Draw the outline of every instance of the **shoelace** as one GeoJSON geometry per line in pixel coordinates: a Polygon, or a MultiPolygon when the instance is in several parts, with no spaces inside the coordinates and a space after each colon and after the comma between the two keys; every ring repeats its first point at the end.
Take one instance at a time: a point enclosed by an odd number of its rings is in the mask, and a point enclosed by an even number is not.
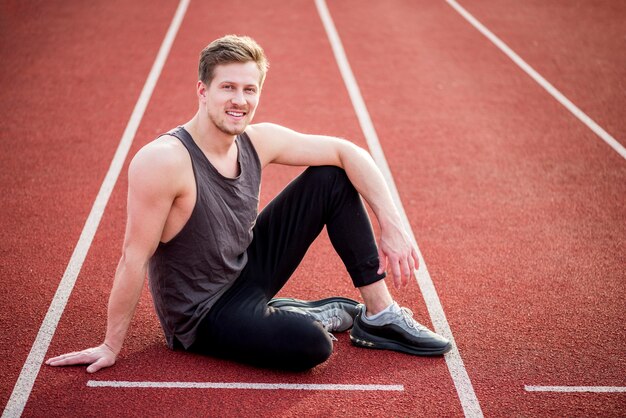
{"type": "Polygon", "coordinates": [[[338,341],[338,339],[332,334],[331,330],[337,329],[339,325],[341,325],[342,319],[334,316],[321,321],[323,327],[329,335],[332,341],[338,341]]]}
{"type": "Polygon", "coordinates": [[[338,329],[341,325],[342,323],[342,319],[338,316],[331,316],[327,318],[326,318],[321,321],[323,326],[326,331],[330,332],[330,331],[338,329]]]}
{"type": "Polygon", "coordinates": [[[337,341],[337,338],[333,335],[331,331],[334,330],[339,329],[342,323],[342,318],[339,316],[335,314],[326,318],[321,321],[323,327],[328,333],[332,341],[337,341]]]}
{"type": "Polygon", "coordinates": [[[428,329],[421,324],[413,319],[413,312],[409,309],[405,307],[401,307],[401,313],[406,324],[411,328],[416,329],[419,331],[427,330],[428,329]]]}

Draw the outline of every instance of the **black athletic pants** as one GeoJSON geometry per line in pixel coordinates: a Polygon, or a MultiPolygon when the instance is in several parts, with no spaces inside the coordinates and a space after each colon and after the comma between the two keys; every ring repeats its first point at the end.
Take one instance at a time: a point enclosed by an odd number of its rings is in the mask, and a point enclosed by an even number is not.
{"type": "Polygon", "coordinates": [[[189,350],[265,367],[298,370],[311,368],[327,359],[332,351],[332,341],[320,323],[306,316],[268,307],[267,303],[284,285],[300,263],[308,248],[326,225],[330,240],[346,267],[356,287],[374,283],[385,276],[377,274],[379,259],[370,221],[360,197],[343,170],[335,167],[310,167],[292,182],[259,214],[254,230],[254,238],[249,248],[247,265],[231,288],[216,303],[200,325],[197,340],[189,350]]]}

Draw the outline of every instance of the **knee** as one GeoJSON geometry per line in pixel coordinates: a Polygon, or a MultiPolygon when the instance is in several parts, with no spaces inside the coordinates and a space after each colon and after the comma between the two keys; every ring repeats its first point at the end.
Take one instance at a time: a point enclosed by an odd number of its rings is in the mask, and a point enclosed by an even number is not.
{"type": "Polygon", "coordinates": [[[301,339],[297,342],[299,349],[291,358],[291,363],[289,368],[296,370],[308,370],[326,361],[331,356],[333,349],[332,341],[327,332],[320,327],[306,337],[301,339]]]}
{"type": "Polygon", "coordinates": [[[311,183],[317,186],[321,186],[325,185],[330,186],[330,190],[335,192],[341,190],[355,190],[344,169],[334,166],[315,166],[307,168],[304,174],[311,183]]]}
{"type": "Polygon", "coordinates": [[[310,166],[305,171],[305,175],[314,181],[318,182],[337,181],[337,180],[342,181],[348,180],[347,176],[345,172],[342,168],[334,166],[310,166]]]}
{"type": "Polygon", "coordinates": [[[324,331],[323,336],[317,339],[314,345],[309,346],[305,357],[308,361],[306,363],[306,368],[309,369],[314,367],[324,362],[329,359],[332,353],[333,349],[333,345],[328,333],[324,331]]]}

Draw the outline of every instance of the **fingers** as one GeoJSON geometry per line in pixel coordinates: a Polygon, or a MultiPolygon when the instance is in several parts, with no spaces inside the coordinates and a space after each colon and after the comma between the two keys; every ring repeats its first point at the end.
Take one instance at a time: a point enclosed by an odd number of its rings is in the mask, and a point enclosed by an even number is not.
{"type": "Polygon", "coordinates": [[[419,265],[419,258],[416,247],[408,239],[404,239],[404,243],[393,243],[393,239],[387,240],[381,239],[378,252],[379,254],[379,268],[378,273],[381,274],[387,268],[392,277],[395,287],[399,289],[408,285],[411,278],[416,277],[416,270],[419,265]]]}
{"type": "Polygon", "coordinates": [[[411,253],[405,256],[399,256],[391,255],[386,257],[395,287],[399,289],[405,287],[409,284],[411,278],[415,277],[416,269],[419,264],[416,251],[412,249],[411,253]]]}
{"type": "Polygon", "coordinates": [[[115,361],[111,361],[111,359],[106,357],[102,357],[92,364],[86,369],[88,373],[94,373],[103,368],[109,367],[113,365],[115,361]]]}
{"type": "Polygon", "coordinates": [[[115,362],[115,354],[110,349],[100,346],[76,352],[67,353],[59,356],[48,359],[46,362],[47,365],[58,367],[56,366],[89,365],[87,371],[90,373],[96,372],[102,368],[112,366],[115,362]]]}
{"type": "Polygon", "coordinates": [[[80,355],[83,352],[72,352],[64,354],[48,359],[45,364],[57,366],[58,365],[63,365],[68,361],[70,361],[80,355]]]}
{"type": "Polygon", "coordinates": [[[70,352],[72,353],[68,353],[51,358],[47,360],[46,360],[45,364],[50,365],[55,362],[57,362],[65,359],[71,356],[78,354],[78,352],[70,352]]]}
{"type": "Polygon", "coordinates": [[[419,268],[419,257],[417,251],[418,250],[414,247],[413,247],[411,252],[411,256],[413,263],[414,264],[413,269],[416,270],[419,268]]]}
{"type": "Polygon", "coordinates": [[[393,279],[394,285],[397,288],[401,288],[407,285],[412,274],[413,270],[409,267],[410,263],[406,258],[399,257],[395,255],[391,255],[387,257],[388,259],[388,264],[389,270],[393,279]]]}
{"type": "Polygon", "coordinates": [[[80,352],[75,352],[69,353],[49,359],[46,364],[53,366],[63,366],[85,364],[90,364],[93,360],[90,355],[88,349],[80,352]]]}
{"type": "Polygon", "coordinates": [[[379,261],[379,268],[377,272],[379,275],[386,271],[387,265],[387,258],[380,245],[379,245],[378,249],[379,261]]]}
{"type": "Polygon", "coordinates": [[[391,261],[390,266],[392,274],[396,287],[401,287],[402,280],[401,275],[401,269],[399,260],[395,257],[391,261]]]}
{"type": "Polygon", "coordinates": [[[411,269],[409,265],[409,261],[410,257],[408,258],[403,258],[401,261],[401,268],[402,272],[401,283],[402,287],[405,287],[409,282],[410,277],[413,275],[413,269],[411,269]]]}

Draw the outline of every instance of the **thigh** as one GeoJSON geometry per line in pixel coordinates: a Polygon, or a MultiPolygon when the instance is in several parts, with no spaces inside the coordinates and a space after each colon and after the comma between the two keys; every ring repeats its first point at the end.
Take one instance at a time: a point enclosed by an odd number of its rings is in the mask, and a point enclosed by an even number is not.
{"type": "Polygon", "coordinates": [[[268,300],[281,289],[301,262],[310,246],[319,235],[324,227],[326,219],[321,208],[327,199],[318,192],[325,179],[319,179],[321,173],[328,170],[318,167],[311,167],[287,185],[259,214],[253,232],[253,240],[247,251],[249,260],[241,275],[247,280],[252,280],[258,283],[264,290],[268,300]]]}
{"type": "Polygon", "coordinates": [[[245,293],[236,293],[226,300],[214,307],[202,323],[198,338],[192,349],[194,351],[264,367],[295,370],[307,370],[326,360],[332,352],[332,341],[320,323],[309,317],[293,312],[284,311],[266,306],[263,292],[252,293],[248,288],[245,293]]]}
{"type": "Polygon", "coordinates": [[[281,289],[300,263],[312,243],[326,225],[331,242],[347,269],[356,287],[364,286],[384,278],[385,274],[378,274],[379,260],[374,236],[368,214],[358,193],[350,182],[344,170],[334,167],[324,166],[322,167],[310,167],[287,186],[259,215],[254,230],[254,239],[248,250],[248,264],[242,275],[250,275],[262,285],[268,299],[272,297],[281,289]]]}

